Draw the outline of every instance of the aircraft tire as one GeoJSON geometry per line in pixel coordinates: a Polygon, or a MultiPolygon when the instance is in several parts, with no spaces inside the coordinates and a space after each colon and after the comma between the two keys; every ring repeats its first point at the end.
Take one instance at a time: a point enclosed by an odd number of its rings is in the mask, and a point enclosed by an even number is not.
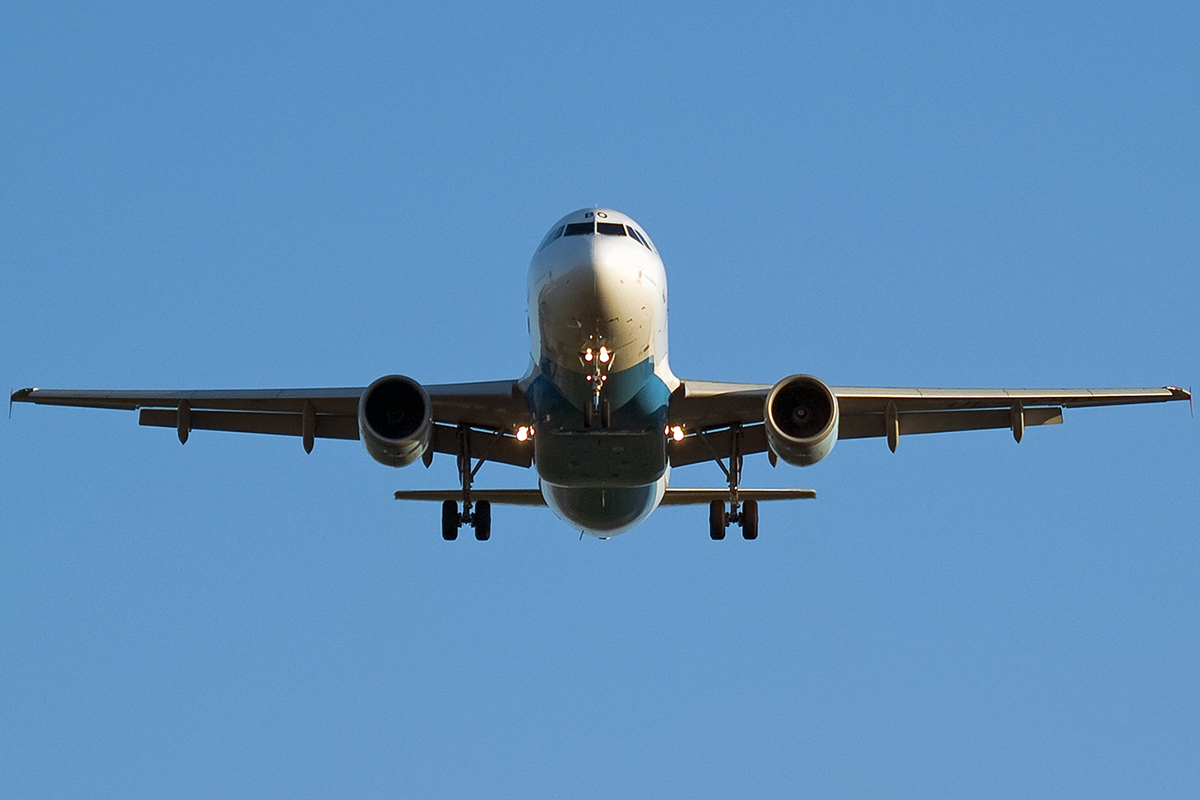
{"type": "Polygon", "coordinates": [[[458,532],[458,528],[460,523],[457,502],[450,500],[445,500],[442,506],[442,538],[446,541],[453,541],[457,538],[458,532]]]}
{"type": "Polygon", "coordinates": [[[743,503],[741,513],[741,519],[742,535],[745,540],[753,540],[757,538],[758,534],[758,504],[756,500],[748,500],[743,503]]]}
{"type": "Polygon", "coordinates": [[[472,527],[473,526],[475,533],[475,538],[479,541],[487,541],[490,537],[491,520],[490,501],[486,500],[480,500],[474,506],[472,527]]]}
{"type": "Polygon", "coordinates": [[[711,540],[721,540],[725,538],[725,534],[728,523],[728,517],[725,508],[724,502],[719,500],[713,500],[710,504],[710,513],[709,517],[710,533],[711,540]]]}

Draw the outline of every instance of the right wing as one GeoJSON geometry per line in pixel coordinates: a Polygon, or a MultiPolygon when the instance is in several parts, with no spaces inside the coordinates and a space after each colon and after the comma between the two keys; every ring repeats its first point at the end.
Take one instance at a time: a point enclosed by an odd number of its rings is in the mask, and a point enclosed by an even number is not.
{"type": "MultiPolygon", "coordinates": [[[[212,430],[296,436],[302,439],[306,451],[311,450],[314,438],[359,439],[358,406],[365,387],[330,388],[174,391],[22,389],[12,394],[9,402],[139,411],[139,425],[174,428],[182,442],[192,430],[212,430]]],[[[431,448],[434,452],[458,454],[460,428],[478,442],[472,452],[488,451],[488,460],[528,467],[532,462],[532,445],[517,440],[514,434],[519,425],[528,425],[529,414],[524,395],[515,381],[423,385],[431,400],[434,430],[431,448]]]]}

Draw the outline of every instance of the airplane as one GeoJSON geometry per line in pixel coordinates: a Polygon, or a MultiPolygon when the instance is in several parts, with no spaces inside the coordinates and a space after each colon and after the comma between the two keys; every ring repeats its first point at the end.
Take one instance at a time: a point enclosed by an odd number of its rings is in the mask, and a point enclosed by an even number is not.
{"type": "Polygon", "coordinates": [[[299,436],[307,453],[317,438],[360,439],[373,459],[388,466],[430,465],[435,453],[456,456],[459,488],[445,491],[397,491],[395,498],[442,502],[442,538],[453,541],[465,524],[481,542],[491,536],[491,504],[544,505],[577,531],[606,539],[636,527],[661,505],[708,504],[710,538],[720,540],[734,523],[747,541],[758,537],[759,501],[815,498],[808,489],[746,489],[739,486],[744,456],[765,453],[771,462],[804,467],[822,461],[840,439],[882,437],[894,453],[901,435],[1006,428],[1019,443],[1027,427],[1062,423],[1063,408],[1190,400],[1190,392],[1174,387],[1131,389],[951,389],[830,386],[812,375],[794,374],[772,385],[680,380],[671,371],[668,355],[666,274],[658,249],[637,221],[613,209],[591,208],[568,213],[551,227],[531,258],[527,287],[531,362],[524,376],[514,380],[428,385],[399,374],[382,376],[366,387],[211,391],[96,391],[25,389],[11,393],[11,402],[137,410],[139,425],[174,428],[182,444],[195,429],[299,436]],[[537,489],[476,489],[472,483],[480,467],[489,461],[536,469],[537,489]],[[714,461],[727,478],[727,489],[670,488],[671,468],[714,461]]]}

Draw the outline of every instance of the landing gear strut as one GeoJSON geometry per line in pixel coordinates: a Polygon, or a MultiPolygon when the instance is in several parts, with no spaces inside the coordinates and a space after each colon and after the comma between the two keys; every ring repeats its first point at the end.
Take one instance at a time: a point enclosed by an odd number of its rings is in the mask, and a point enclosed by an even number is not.
{"type": "MultiPolygon", "coordinates": [[[[463,497],[461,514],[458,505],[454,500],[444,500],[442,508],[442,538],[448,542],[457,539],[459,527],[468,523],[474,530],[475,537],[479,542],[490,539],[491,523],[490,501],[482,499],[473,505],[470,498],[471,484],[475,474],[486,460],[487,452],[480,458],[473,468],[470,447],[472,432],[467,426],[460,426],[458,430],[458,456],[457,460],[463,497]]],[[[501,434],[497,433],[493,435],[498,438],[501,434]]]]}
{"type": "MultiPolygon", "coordinates": [[[[606,429],[610,427],[611,423],[611,409],[609,401],[606,398],[598,402],[601,426],[606,429]]],[[[590,428],[594,425],[597,404],[594,400],[585,404],[584,411],[584,423],[585,427],[590,428]]]]}
{"type": "Polygon", "coordinates": [[[589,336],[588,342],[580,353],[580,361],[586,370],[591,370],[586,379],[591,384],[592,400],[584,405],[584,427],[592,428],[597,411],[600,417],[601,426],[606,429],[611,425],[611,409],[608,399],[602,399],[601,395],[615,356],[605,345],[601,344],[602,338],[595,334],[589,336]]]}
{"type": "Polygon", "coordinates": [[[727,507],[722,500],[713,500],[710,504],[709,524],[710,538],[714,540],[723,540],[729,523],[736,523],[741,527],[743,539],[754,540],[758,535],[758,504],[755,499],[739,503],[738,488],[743,459],[741,451],[741,425],[734,425],[731,430],[731,444],[728,469],[714,451],[714,459],[728,479],[730,500],[727,507]]]}

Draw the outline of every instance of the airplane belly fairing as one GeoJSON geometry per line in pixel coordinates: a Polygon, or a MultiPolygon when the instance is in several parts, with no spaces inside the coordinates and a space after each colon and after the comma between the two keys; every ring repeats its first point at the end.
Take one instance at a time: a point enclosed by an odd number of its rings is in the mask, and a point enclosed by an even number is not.
{"type": "Polygon", "coordinates": [[[566,488],[552,485],[543,480],[541,486],[542,493],[548,505],[554,513],[569,524],[587,533],[605,538],[627,531],[648,517],[661,501],[665,492],[666,476],[646,486],[598,488],[566,488]]]}
{"type": "Polygon", "coordinates": [[[605,386],[613,405],[609,428],[589,427],[578,403],[591,395],[586,376],[573,374],[567,383],[576,402],[572,401],[546,373],[552,366],[544,361],[542,374],[535,378],[526,391],[536,427],[534,460],[541,480],[562,487],[607,487],[651,484],[660,479],[667,469],[666,428],[670,394],[666,384],[655,374],[653,362],[648,359],[628,369],[610,374],[605,386]]]}

